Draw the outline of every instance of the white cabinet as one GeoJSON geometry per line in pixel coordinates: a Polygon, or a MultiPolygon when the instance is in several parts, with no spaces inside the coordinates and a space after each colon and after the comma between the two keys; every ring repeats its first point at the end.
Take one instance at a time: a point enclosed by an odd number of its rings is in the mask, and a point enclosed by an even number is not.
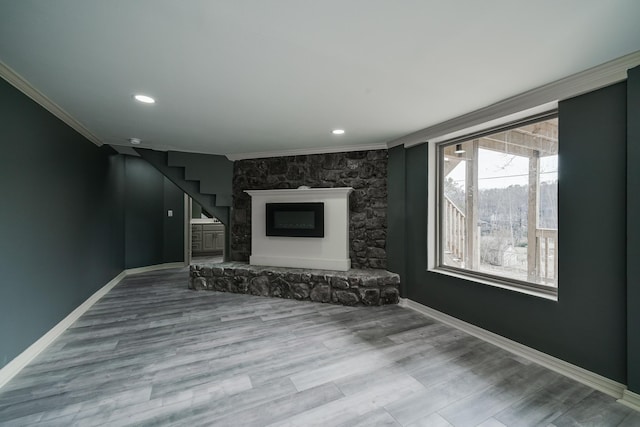
{"type": "Polygon", "coordinates": [[[191,227],[192,252],[195,253],[202,252],[202,226],[197,224],[192,224],[191,227]]]}
{"type": "Polygon", "coordinates": [[[217,231],[213,234],[215,234],[214,245],[214,250],[219,251],[223,251],[224,249],[224,231],[217,231]]]}
{"type": "Polygon", "coordinates": [[[224,225],[220,224],[191,224],[192,232],[192,251],[194,254],[203,253],[219,253],[223,251],[224,247],[224,225]]]}
{"type": "Polygon", "coordinates": [[[202,250],[206,252],[210,252],[214,250],[215,250],[215,232],[213,231],[207,231],[203,230],[202,237],[202,250]]]}

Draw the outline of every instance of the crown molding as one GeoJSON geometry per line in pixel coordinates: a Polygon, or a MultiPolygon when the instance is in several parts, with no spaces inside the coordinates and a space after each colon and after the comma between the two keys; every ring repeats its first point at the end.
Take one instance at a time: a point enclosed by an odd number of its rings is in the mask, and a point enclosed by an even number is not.
{"type": "Polygon", "coordinates": [[[262,152],[231,154],[226,154],[227,158],[232,161],[248,159],[275,157],[281,157],[303,155],[323,154],[345,152],[387,149],[387,144],[383,143],[378,144],[355,145],[343,146],[336,146],[320,148],[309,148],[262,152]]]}
{"type": "Polygon", "coordinates": [[[556,102],[573,97],[622,81],[627,79],[627,70],[640,64],[640,50],[627,55],[525,92],[498,102],[483,108],[406,135],[387,143],[388,148],[403,145],[408,148],[464,129],[480,125],[485,122],[491,121],[545,104],[556,102]]]}
{"type": "Polygon", "coordinates": [[[39,91],[12,69],[0,60],[0,76],[9,83],[19,90],[24,94],[40,105],[97,146],[102,146],[103,142],[83,125],[45,95],[39,91]]]}

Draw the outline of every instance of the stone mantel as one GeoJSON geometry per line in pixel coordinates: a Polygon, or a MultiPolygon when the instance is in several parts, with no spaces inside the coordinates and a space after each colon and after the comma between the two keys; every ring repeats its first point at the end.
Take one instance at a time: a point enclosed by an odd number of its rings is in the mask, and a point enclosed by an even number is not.
{"type": "Polygon", "coordinates": [[[267,266],[320,269],[343,271],[348,271],[352,265],[349,256],[349,195],[354,189],[350,187],[330,188],[281,189],[273,190],[245,190],[251,197],[251,249],[250,264],[267,266]],[[266,203],[300,203],[302,202],[324,202],[324,226],[325,234],[323,238],[266,236],[266,203]]]}

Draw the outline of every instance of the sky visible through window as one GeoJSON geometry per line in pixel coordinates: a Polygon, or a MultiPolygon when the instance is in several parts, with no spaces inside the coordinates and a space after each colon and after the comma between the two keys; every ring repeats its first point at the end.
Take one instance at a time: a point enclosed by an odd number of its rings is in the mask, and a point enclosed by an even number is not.
{"type": "MultiPolygon", "coordinates": [[[[527,158],[520,156],[483,149],[479,149],[479,166],[478,177],[479,189],[505,188],[514,185],[519,185],[524,186],[528,185],[528,179],[529,163],[527,158]]],[[[558,156],[554,155],[540,158],[540,182],[555,182],[558,178],[558,156]]],[[[446,177],[451,178],[462,188],[464,188],[465,176],[465,161],[461,161],[446,177]]]]}

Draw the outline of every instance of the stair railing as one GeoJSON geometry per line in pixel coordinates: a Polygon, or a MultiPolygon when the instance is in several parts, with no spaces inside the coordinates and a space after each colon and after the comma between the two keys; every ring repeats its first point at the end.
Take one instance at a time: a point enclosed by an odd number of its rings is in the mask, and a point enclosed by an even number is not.
{"type": "Polygon", "coordinates": [[[444,196],[444,212],[445,214],[443,228],[444,228],[443,239],[443,246],[446,252],[450,254],[451,256],[460,260],[464,260],[464,254],[466,230],[465,214],[446,196],[444,196]]]}

